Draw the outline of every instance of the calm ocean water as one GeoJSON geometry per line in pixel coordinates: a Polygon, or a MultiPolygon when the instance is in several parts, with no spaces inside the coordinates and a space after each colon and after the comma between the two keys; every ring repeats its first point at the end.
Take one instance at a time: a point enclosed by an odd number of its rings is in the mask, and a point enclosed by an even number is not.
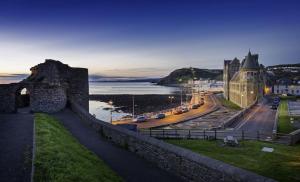
{"type": "MultiPolygon", "coordinates": [[[[171,94],[177,91],[179,91],[179,89],[174,87],[168,87],[156,85],[152,83],[146,82],[90,82],[90,94],[130,94],[138,95],[151,94],[171,94]]],[[[108,122],[110,122],[110,110],[106,109],[111,107],[106,103],[97,101],[96,101],[90,101],[89,103],[90,109],[90,113],[95,115],[98,119],[108,122]]],[[[121,111],[116,108],[112,115],[113,120],[116,120],[122,118],[122,117],[127,115],[131,115],[131,113],[125,113],[121,111]]]]}
{"type": "Polygon", "coordinates": [[[170,94],[180,90],[174,87],[169,87],[161,86],[148,82],[90,82],[90,94],[132,94],[136,95],[153,94],[170,94]]]}

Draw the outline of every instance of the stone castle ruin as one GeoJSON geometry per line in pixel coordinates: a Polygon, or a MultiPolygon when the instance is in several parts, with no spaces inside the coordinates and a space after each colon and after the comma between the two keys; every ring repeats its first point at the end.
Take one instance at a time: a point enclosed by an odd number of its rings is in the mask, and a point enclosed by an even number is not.
{"type": "Polygon", "coordinates": [[[0,113],[10,113],[17,112],[18,108],[28,106],[31,112],[38,112],[53,113],[61,110],[68,106],[70,100],[74,101],[88,111],[89,107],[88,99],[89,95],[88,73],[88,69],[82,68],[74,68],[55,60],[46,59],[44,63],[39,64],[31,68],[31,75],[22,81],[18,83],[4,84],[0,84],[0,113]]]}

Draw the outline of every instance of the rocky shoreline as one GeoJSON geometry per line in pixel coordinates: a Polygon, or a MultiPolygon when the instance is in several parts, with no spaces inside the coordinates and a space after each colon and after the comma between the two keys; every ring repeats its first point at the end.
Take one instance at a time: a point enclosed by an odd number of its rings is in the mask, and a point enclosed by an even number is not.
{"type": "MultiPolygon", "coordinates": [[[[135,112],[136,114],[140,114],[148,112],[157,112],[163,110],[170,109],[175,107],[180,106],[181,100],[181,98],[180,94],[172,94],[170,95],[134,95],[135,107],[135,112]],[[173,97],[172,102],[171,104],[171,99],[168,97],[173,97]]],[[[128,113],[132,113],[133,97],[133,95],[90,95],[89,98],[92,101],[97,101],[106,102],[113,101],[114,106],[119,108],[123,111],[128,113]]],[[[190,96],[183,95],[183,101],[185,101],[187,96],[189,101],[190,97],[190,96]]]]}

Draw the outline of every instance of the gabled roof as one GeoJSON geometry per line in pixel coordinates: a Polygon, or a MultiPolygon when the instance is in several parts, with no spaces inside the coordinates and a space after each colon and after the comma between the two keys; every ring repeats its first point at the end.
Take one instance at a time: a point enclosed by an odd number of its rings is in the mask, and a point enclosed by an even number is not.
{"type": "Polygon", "coordinates": [[[249,52],[247,56],[246,55],[244,62],[243,60],[243,64],[241,68],[245,70],[258,70],[260,67],[258,61],[258,55],[256,54],[252,55],[250,51],[249,52]]]}

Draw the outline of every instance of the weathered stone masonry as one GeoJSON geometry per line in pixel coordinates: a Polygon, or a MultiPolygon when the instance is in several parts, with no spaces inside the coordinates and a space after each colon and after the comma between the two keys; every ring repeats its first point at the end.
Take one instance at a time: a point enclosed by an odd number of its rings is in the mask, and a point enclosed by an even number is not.
{"type": "Polygon", "coordinates": [[[51,113],[59,111],[66,107],[69,99],[73,99],[84,108],[88,111],[89,107],[88,103],[89,99],[88,74],[88,70],[84,68],[73,68],[69,66],[58,61],[48,59],[43,63],[35,66],[31,68],[31,75],[27,78],[19,83],[5,84],[0,84],[0,113],[11,113],[17,111],[17,96],[20,91],[24,88],[26,88],[29,94],[30,102],[30,107],[31,111],[36,112],[44,112],[51,113]]]}

